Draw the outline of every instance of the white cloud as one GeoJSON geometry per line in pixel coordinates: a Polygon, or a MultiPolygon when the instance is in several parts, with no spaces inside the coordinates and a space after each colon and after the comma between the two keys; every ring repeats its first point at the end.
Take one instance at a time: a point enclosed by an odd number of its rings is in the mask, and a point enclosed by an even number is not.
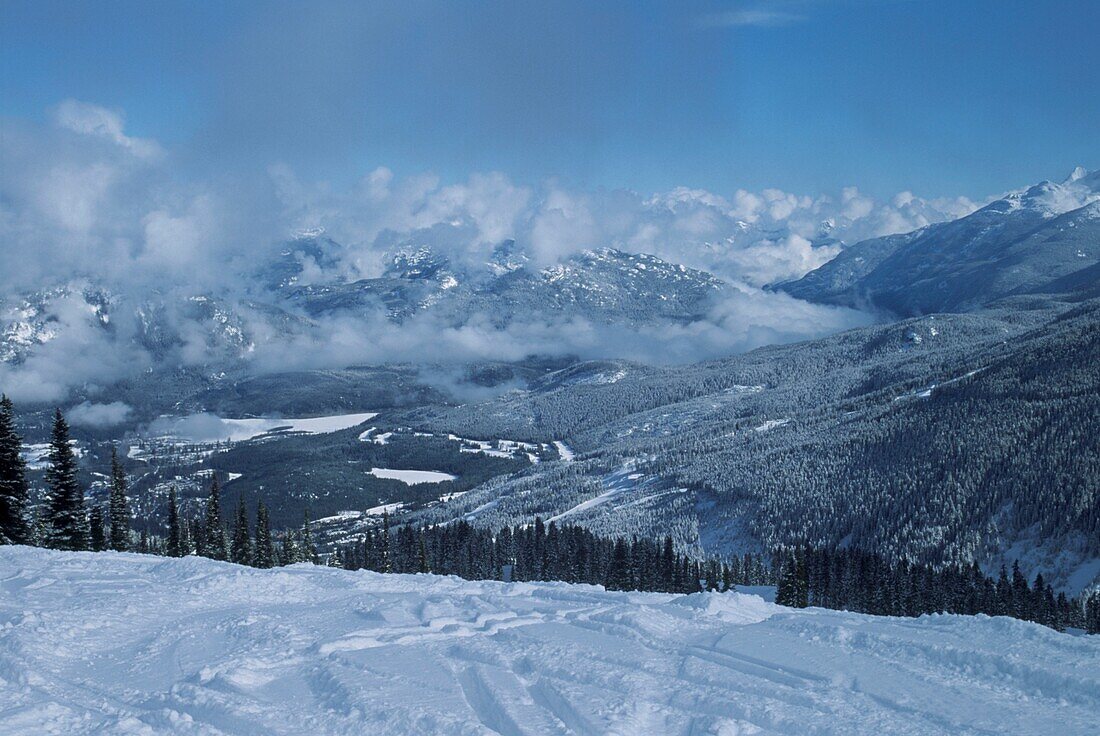
{"type": "MultiPolygon", "coordinates": [[[[976,206],[967,199],[925,199],[905,190],[885,202],[849,187],[835,196],[798,194],[775,189],[718,193],[685,186],[647,196],[632,191],[576,191],[552,181],[532,188],[495,172],[473,174],[463,181],[444,183],[430,173],[403,177],[379,166],[348,187],[301,179],[291,168],[274,162],[260,178],[183,178],[159,144],[128,136],[120,113],[72,101],[60,105],[52,129],[0,123],[0,242],[21,256],[6,260],[0,275],[0,297],[62,283],[104,285],[117,296],[119,313],[135,314],[154,295],[187,305],[186,296],[208,293],[230,301],[272,298],[259,292],[254,273],[298,229],[320,227],[342,246],[335,266],[306,259],[305,282],[320,283],[380,275],[386,253],[402,245],[429,245],[458,265],[482,266],[494,246],[511,238],[540,266],[551,265],[582,250],[610,246],[704,269],[743,287],[705,320],[691,326],[627,330],[531,315],[502,329],[492,315],[477,315],[459,326],[425,315],[396,327],[377,312],[345,315],[308,326],[250,324],[253,366],[260,370],[402,360],[516,359],[538,352],[665,361],[715,356],[775,340],[803,338],[851,324],[859,316],[815,307],[759,290],[759,286],[800,276],[836,255],[843,242],[908,230],[971,212],[976,206]]],[[[135,347],[138,326],[119,320],[100,325],[80,298],[66,297],[55,306],[58,337],[39,347],[20,365],[0,365],[0,384],[24,400],[60,400],[73,386],[89,391],[149,365],[151,357],[135,347]]],[[[199,366],[219,359],[214,331],[238,328],[180,308],[158,315],[174,335],[167,348],[169,359],[199,366]]]]}
{"type": "Polygon", "coordinates": [[[132,408],[123,402],[118,401],[107,403],[93,403],[85,401],[69,410],[66,415],[68,420],[72,425],[93,428],[108,428],[120,425],[128,421],[132,414],[132,408]]]}
{"type": "Polygon", "coordinates": [[[762,8],[732,10],[705,16],[700,20],[700,24],[705,27],[731,28],[748,27],[772,27],[788,25],[806,20],[805,16],[785,10],[762,8]]]}
{"type": "Polygon", "coordinates": [[[121,112],[115,111],[96,105],[71,99],[62,102],[55,111],[55,119],[59,127],[84,135],[105,139],[127,150],[138,158],[148,159],[157,158],[163,154],[163,150],[159,144],[152,140],[127,136],[124,132],[124,118],[121,112]]]}

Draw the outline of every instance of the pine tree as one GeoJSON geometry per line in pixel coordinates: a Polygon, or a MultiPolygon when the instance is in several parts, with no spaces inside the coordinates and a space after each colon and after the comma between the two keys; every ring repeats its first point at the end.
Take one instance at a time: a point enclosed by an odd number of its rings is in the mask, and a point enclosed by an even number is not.
{"type": "Polygon", "coordinates": [[[381,558],[382,566],[380,572],[389,573],[393,572],[392,556],[390,549],[390,521],[388,511],[384,511],[381,540],[381,558]]]}
{"type": "Polygon", "coordinates": [[[257,508],[256,539],[253,565],[258,568],[271,568],[275,566],[276,557],[270,527],[268,512],[264,504],[260,502],[257,508]]]}
{"type": "Polygon", "coordinates": [[[800,608],[806,608],[809,604],[809,591],[807,570],[805,562],[805,555],[799,551],[795,556],[796,587],[795,592],[796,597],[794,606],[800,608]]]}
{"type": "Polygon", "coordinates": [[[92,506],[89,516],[90,547],[92,551],[99,552],[107,550],[107,537],[104,516],[101,508],[98,504],[92,506]]]}
{"type": "Polygon", "coordinates": [[[300,550],[294,538],[293,534],[288,532],[282,536],[278,558],[280,566],[292,565],[302,561],[300,554],[300,550]]]}
{"type": "Polygon", "coordinates": [[[301,532],[300,556],[302,561],[307,561],[317,565],[318,562],[318,553],[315,545],[313,539],[308,508],[304,511],[303,524],[301,532]]]}
{"type": "Polygon", "coordinates": [[[661,557],[659,576],[662,584],[666,590],[674,590],[675,566],[675,555],[672,537],[669,535],[665,536],[661,557]]]}
{"type": "Polygon", "coordinates": [[[423,533],[418,534],[418,573],[426,573],[430,572],[430,568],[428,560],[426,545],[423,533]]]}
{"type": "Polygon", "coordinates": [[[219,497],[220,491],[216,473],[214,473],[205,511],[204,532],[203,554],[211,559],[224,561],[228,559],[228,553],[220,509],[220,501],[219,497]]]}
{"type": "Polygon", "coordinates": [[[46,476],[50,491],[49,516],[49,546],[56,549],[69,550],[83,550],[88,548],[88,531],[84,505],[84,495],[77,481],[77,462],[70,443],[69,428],[59,408],[55,413],[46,476]]]}
{"type": "Polygon", "coordinates": [[[22,439],[15,430],[13,403],[3,394],[0,398],[0,544],[28,544],[32,542],[32,530],[27,518],[29,503],[29,490],[25,475],[26,465],[20,453],[22,446],[22,439]]]}
{"type": "Polygon", "coordinates": [[[180,522],[177,493],[175,486],[170,486],[168,504],[168,533],[166,549],[167,557],[182,557],[187,554],[180,522]]]}
{"type": "Polygon", "coordinates": [[[245,565],[252,565],[253,559],[252,540],[250,534],[248,516],[243,499],[239,499],[233,535],[231,550],[231,560],[235,563],[245,565]]]}
{"type": "Polygon", "coordinates": [[[610,590],[627,590],[632,587],[630,570],[629,555],[626,542],[621,538],[617,538],[614,545],[605,587],[610,590]]]}
{"type": "Polygon", "coordinates": [[[1012,598],[1013,608],[1011,615],[1017,618],[1026,620],[1031,618],[1031,598],[1029,586],[1026,578],[1022,573],[1019,566],[1018,560],[1013,562],[1012,571],[1012,598]]]}
{"type": "Polygon", "coordinates": [[[130,522],[127,498],[127,482],[125,473],[119,461],[116,448],[112,447],[111,460],[111,485],[109,507],[110,537],[110,548],[117,551],[125,551],[129,549],[130,543],[130,522]]]}

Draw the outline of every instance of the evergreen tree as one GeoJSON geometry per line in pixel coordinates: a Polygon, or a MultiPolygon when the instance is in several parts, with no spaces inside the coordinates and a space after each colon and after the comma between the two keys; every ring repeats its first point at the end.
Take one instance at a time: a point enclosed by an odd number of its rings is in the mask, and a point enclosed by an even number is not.
{"type": "Polygon", "coordinates": [[[390,520],[388,512],[384,510],[381,538],[381,572],[388,573],[394,572],[390,550],[390,520]]]}
{"type": "Polygon", "coordinates": [[[251,565],[253,561],[252,541],[249,530],[249,524],[247,512],[243,499],[239,499],[232,541],[230,560],[238,564],[251,565]]]}
{"type": "Polygon", "coordinates": [[[220,509],[220,490],[216,473],[214,473],[205,511],[203,551],[204,556],[217,560],[228,560],[228,552],[220,509]]]}
{"type": "Polygon", "coordinates": [[[805,580],[805,569],[798,559],[798,555],[792,552],[784,556],[777,588],[776,599],[776,604],[792,607],[805,607],[808,589],[805,580]]]}
{"type": "Polygon", "coordinates": [[[666,535],[663,546],[660,565],[660,580],[665,590],[672,590],[675,586],[674,580],[675,576],[675,555],[672,537],[670,535],[666,535]]]}
{"type": "Polygon", "coordinates": [[[1019,566],[1018,560],[1013,562],[1012,573],[1012,600],[1013,606],[1012,615],[1017,618],[1026,620],[1031,618],[1031,598],[1030,591],[1027,580],[1022,573],[1019,566]]]}
{"type": "Polygon", "coordinates": [[[628,590],[632,588],[630,570],[629,555],[626,542],[621,538],[617,538],[614,545],[606,582],[606,588],[610,590],[628,590]]]}
{"type": "Polygon", "coordinates": [[[97,552],[105,551],[107,548],[107,537],[105,525],[104,515],[99,505],[97,504],[92,506],[89,515],[89,523],[90,545],[91,550],[97,552]]]}
{"type": "Polygon", "coordinates": [[[258,568],[271,568],[275,566],[276,558],[270,527],[268,512],[265,505],[261,501],[257,508],[256,539],[253,565],[258,568]]]}
{"type": "Polygon", "coordinates": [[[800,608],[806,608],[809,604],[809,590],[807,570],[805,562],[805,555],[801,552],[797,552],[795,556],[795,571],[796,577],[795,600],[794,606],[800,608]]]}
{"type": "Polygon", "coordinates": [[[27,517],[29,502],[29,490],[25,475],[26,465],[20,453],[22,446],[22,439],[16,432],[14,421],[14,406],[5,394],[0,399],[0,544],[29,544],[32,540],[32,532],[27,517]]]}
{"type": "Polygon", "coordinates": [[[84,495],[77,481],[77,460],[70,444],[69,428],[59,408],[55,414],[48,458],[46,477],[50,490],[49,513],[49,547],[65,550],[83,550],[88,548],[88,531],[84,505],[84,495]]]}
{"type": "Polygon", "coordinates": [[[279,547],[278,562],[280,566],[292,565],[302,561],[299,547],[292,533],[286,533],[282,537],[279,547]]]}
{"type": "Polygon", "coordinates": [[[430,572],[430,568],[427,557],[427,552],[425,540],[423,534],[418,534],[418,567],[417,571],[420,573],[426,573],[430,572]]]}
{"type": "Polygon", "coordinates": [[[130,541],[130,521],[127,497],[127,482],[125,473],[119,461],[116,448],[112,447],[111,458],[111,485],[109,507],[110,537],[110,548],[117,551],[125,551],[129,549],[130,541]]]}
{"type": "Polygon", "coordinates": [[[300,543],[300,552],[301,560],[310,562],[317,565],[319,560],[318,553],[313,538],[308,508],[304,512],[300,543]]]}
{"type": "Polygon", "coordinates": [[[168,534],[166,548],[166,554],[170,557],[181,557],[186,555],[188,551],[183,538],[184,533],[180,521],[176,486],[171,486],[169,491],[168,504],[168,534]]]}

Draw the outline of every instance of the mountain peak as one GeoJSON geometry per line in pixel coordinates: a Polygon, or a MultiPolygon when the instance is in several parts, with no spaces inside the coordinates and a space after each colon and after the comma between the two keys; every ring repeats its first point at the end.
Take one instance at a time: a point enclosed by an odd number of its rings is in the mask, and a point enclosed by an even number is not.
{"type": "Polygon", "coordinates": [[[1081,166],[1077,166],[1066,179],[1064,183],[1068,184],[1076,182],[1089,177],[1091,173],[1093,173],[1081,166]]]}

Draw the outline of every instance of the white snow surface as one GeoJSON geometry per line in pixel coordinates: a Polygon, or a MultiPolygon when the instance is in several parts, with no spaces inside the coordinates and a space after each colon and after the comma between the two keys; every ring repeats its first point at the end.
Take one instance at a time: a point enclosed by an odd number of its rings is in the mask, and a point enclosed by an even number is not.
{"type": "Polygon", "coordinates": [[[575,452],[567,445],[561,441],[552,441],[559,454],[560,459],[565,462],[572,462],[575,458],[575,452]]]}
{"type": "Polygon", "coordinates": [[[1100,715],[1100,637],[1073,636],[1005,618],[948,616],[896,619],[811,609],[795,612],[746,594],[701,593],[688,596],[606,592],[599,587],[549,584],[474,582],[428,575],[384,575],[303,565],[263,571],[193,557],[177,560],[122,553],[67,553],[0,546],[0,734],[296,734],[622,734],[958,734],[962,733],[1093,734],[1100,715]]]}
{"type": "Polygon", "coordinates": [[[301,418],[257,418],[229,419],[207,413],[178,417],[162,417],[154,422],[154,427],[167,436],[191,442],[209,442],[225,440],[233,442],[241,442],[274,432],[296,432],[308,434],[327,434],[357,426],[377,416],[376,412],[301,418]]]}
{"type": "Polygon", "coordinates": [[[457,476],[439,471],[377,468],[371,468],[369,474],[379,478],[394,479],[409,485],[444,482],[456,480],[457,476]]]}

